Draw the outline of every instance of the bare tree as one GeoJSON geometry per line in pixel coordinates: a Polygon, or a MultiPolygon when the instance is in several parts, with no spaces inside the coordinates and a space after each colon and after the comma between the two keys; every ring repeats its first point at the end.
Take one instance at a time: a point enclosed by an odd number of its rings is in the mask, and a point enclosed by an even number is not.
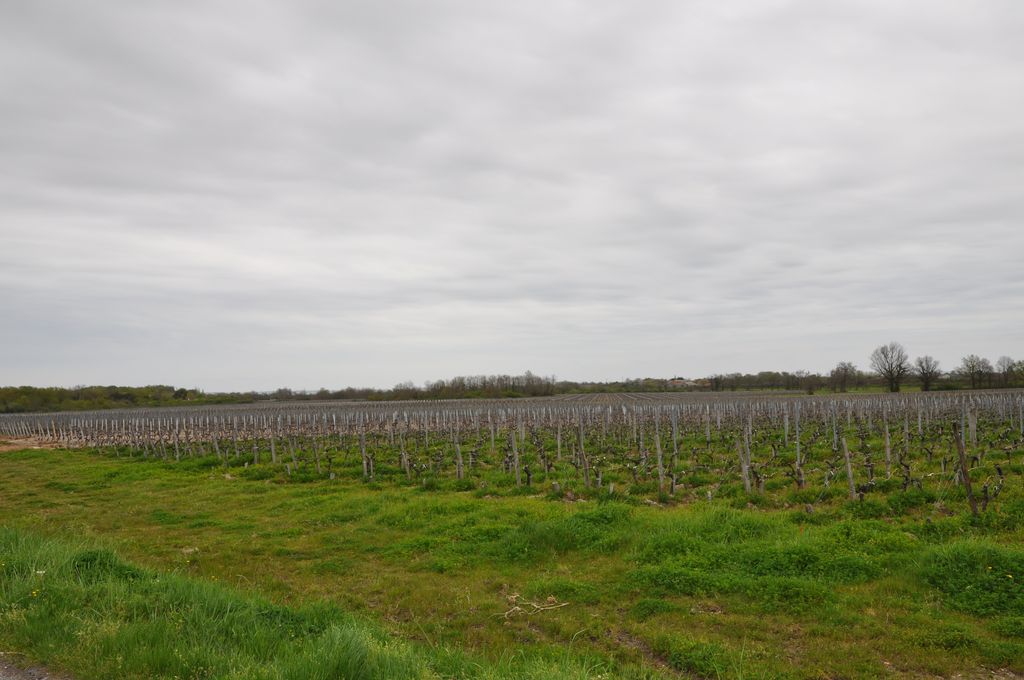
{"type": "Polygon", "coordinates": [[[1011,357],[1003,355],[996,361],[996,370],[1000,375],[1003,387],[1009,387],[1015,376],[1017,364],[1011,357]]]}
{"type": "Polygon", "coordinates": [[[891,342],[875,349],[872,353],[870,359],[872,368],[878,375],[884,379],[890,392],[899,392],[902,380],[910,371],[910,363],[905,349],[900,343],[891,342]]]}
{"type": "Polygon", "coordinates": [[[813,395],[816,390],[820,388],[822,381],[822,377],[816,373],[807,373],[802,380],[802,385],[807,394],[813,395]]]}
{"type": "Polygon", "coordinates": [[[804,390],[808,394],[814,394],[815,390],[821,386],[822,376],[805,370],[798,370],[792,374],[798,382],[800,388],[804,390]]]}
{"type": "Polygon", "coordinates": [[[926,355],[922,357],[918,357],[915,361],[914,371],[918,377],[921,383],[921,389],[928,392],[941,375],[941,371],[939,366],[939,362],[929,355],[926,355]]]}
{"type": "Polygon", "coordinates": [[[830,380],[833,391],[843,392],[847,392],[848,385],[855,377],[857,373],[856,366],[851,362],[840,361],[830,373],[830,380]]]}
{"type": "Polygon", "coordinates": [[[971,389],[975,389],[981,386],[986,377],[990,379],[993,372],[993,368],[990,362],[986,359],[973,354],[963,357],[959,372],[968,378],[971,389]]]}

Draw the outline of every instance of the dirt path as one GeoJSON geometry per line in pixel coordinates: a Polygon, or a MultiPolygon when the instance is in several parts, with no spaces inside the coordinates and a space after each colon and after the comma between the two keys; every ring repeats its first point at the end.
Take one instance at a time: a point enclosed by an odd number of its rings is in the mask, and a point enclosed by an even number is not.
{"type": "Polygon", "coordinates": [[[14,666],[9,663],[9,654],[0,651],[0,680],[71,680],[70,676],[60,675],[56,675],[45,669],[40,667],[32,667],[24,668],[20,666],[14,666]]]}
{"type": "Polygon", "coordinates": [[[57,447],[51,442],[34,437],[27,438],[5,439],[0,439],[0,452],[28,449],[51,449],[57,447]]]}

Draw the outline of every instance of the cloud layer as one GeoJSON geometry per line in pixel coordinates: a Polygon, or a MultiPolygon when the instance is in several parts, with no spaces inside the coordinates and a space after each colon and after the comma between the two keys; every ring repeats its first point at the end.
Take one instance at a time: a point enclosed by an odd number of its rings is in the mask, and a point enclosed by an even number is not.
{"type": "Polygon", "coordinates": [[[222,389],[393,384],[461,374],[532,371],[576,379],[786,369],[826,370],[841,359],[865,366],[872,347],[894,338],[953,367],[965,353],[1020,355],[1024,344],[1024,42],[1024,7],[1016,0],[666,2],[341,2],[41,2],[4,3],[0,20],[0,384],[167,383],[222,389]]]}

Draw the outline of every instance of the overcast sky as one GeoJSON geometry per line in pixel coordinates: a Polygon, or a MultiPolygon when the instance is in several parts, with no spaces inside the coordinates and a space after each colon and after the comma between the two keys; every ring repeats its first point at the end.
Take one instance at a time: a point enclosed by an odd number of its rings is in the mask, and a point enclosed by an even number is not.
{"type": "Polygon", "coordinates": [[[866,369],[872,348],[894,339],[953,368],[964,354],[1024,356],[1024,2],[1017,0],[516,1],[122,2],[6,0],[0,8],[0,385],[175,384],[209,390],[381,386],[467,374],[533,372],[572,380],[764,370],[827,370],[842,359],[866,369]]]}

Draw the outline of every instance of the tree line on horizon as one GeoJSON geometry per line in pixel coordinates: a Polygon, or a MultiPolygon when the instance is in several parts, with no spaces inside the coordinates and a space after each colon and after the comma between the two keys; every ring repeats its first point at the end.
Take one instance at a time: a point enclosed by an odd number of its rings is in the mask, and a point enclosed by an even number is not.
{"type": "Polygon", "coordinates": [[[41,387],[23,386],[0,387],[0,413],[158,407],[162,406],[249,403],[264,401],[355,400],[377,401],[536,397],[570,394],[634,392],[675,392],[761,390],[799,391],[810,394],[823,390],[842,392],[879,389],[895,392],[906,386],[929,390],[1010,388],[1024,386],[1024,363],[1003,355],[994,363],[975,354],[965,355],[957,367],[947,372],[942,370],[939,362],[929,355],[919,356],[912,361],[902,344],[891,342],[875,349],[869,357],[869,370],[861,370],[851,361],[841,361],[827,374],[804,371],[764,371],[753,374],[736,373],[720,374],[694,380],[655,378],[643,378],[603,382],[583,382],[559,380],[554,376],[540,376],[528,371],[521,375],[489,375],[459,376],[418,386],[408,381],[387,389],[347,387],[337,390],[302,391],[283,388],[267,392],[213,392],[162,385],[138,387],[111,386],[41,387]]]}
{"type": "Polygon", "coordinates": [[[1024,361],[1016,361],[1008,356],[1002,356],[994,363],[973,353],[963,357],[960,364],[950,371],[943,371],[940,362],[930,355],[917,356],[912,362],[904,346],[897,342],[890,342],[876,348],[869,357],[869,370],[861,370],[851,361],[841,361],[827,374],[804,371],[786,372],[765,371],[754,374],[717,374],[710,377],[708,386],[712,391],[774,389],[799,390],[812,394],[822,389],[840,393],[852,390],[881,389],[892,392],[899,392],[903,386],[912,386],[923,390],[995,389],[1024,386],[1024,361]]]}

